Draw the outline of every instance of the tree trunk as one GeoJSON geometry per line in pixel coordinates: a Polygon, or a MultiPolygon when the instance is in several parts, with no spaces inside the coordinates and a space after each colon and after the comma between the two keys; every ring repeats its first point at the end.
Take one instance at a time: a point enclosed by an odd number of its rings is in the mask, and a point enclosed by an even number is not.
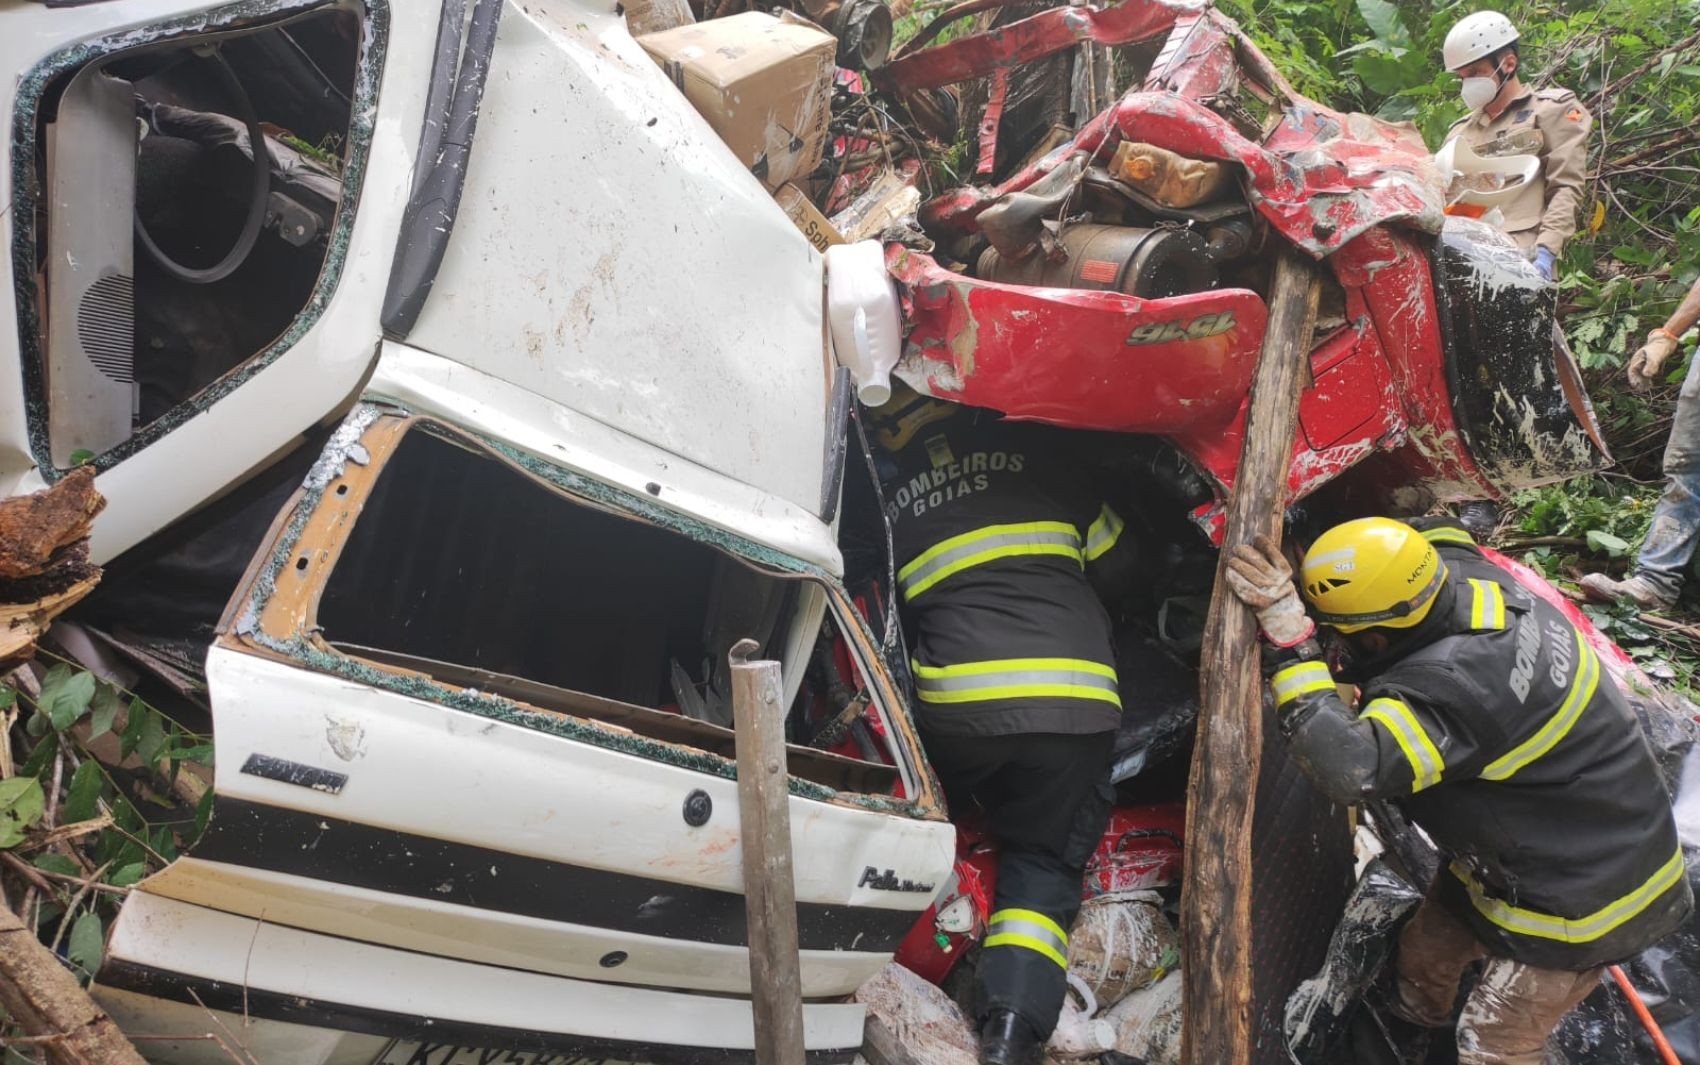
{"type": "Polygon", "coordinates": [[[98,1007],[79,984],[74,976],[49,952],[10,910],[0,905],[0,1004],[13,1021],[32,1037],[60,1037],[43,1043],[50,1065],[145,1065],[144,1061],[107,1014],[98,1007]]]}
{"type": "MultiPolygon", "coordinates": [[[[1262,688],[1255,616],[1228,589],[1219,563],[1202,652],[1201,711],[1189,786],[1182,907],[1184,1004],[1183,1060],[1190,1065],[1245,1065],[1251,1061],[1251,837],[1262,740],[1262,688]]],[[[1234,485],[1230,492],[1222,557],[1257,534],[1280,536],[1287,476],[1296,428],[1298,399],[1309,372],[1307,358],[1318,305],[1318,266],[1289,246],[1280,252],[1271,286],[1267,329],[1251,388],[1246,433],[1234,485]]]]}

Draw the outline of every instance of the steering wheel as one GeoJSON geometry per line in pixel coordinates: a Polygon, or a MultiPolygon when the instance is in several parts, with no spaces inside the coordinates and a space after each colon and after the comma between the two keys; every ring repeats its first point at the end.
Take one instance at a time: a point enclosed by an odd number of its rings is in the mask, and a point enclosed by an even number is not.
{"type": "Polygon", "coordinates": [[[217,264],[204,268],[188,267],[174,260],[157,244],[148,232],[138,211],[134,219],[134,231],[137,239],[149,258],[170,276],[190,284],[209,284],[226,278],[241,266],[253,249],[265,220],[270,190],[271,161],[259,120],[251,99],[222,53],[215,47],[201,54],[212,61],[219,80],[237,101],[249,140],[253,161],[249,204],[243,227],[230,251],[217,264]]]}

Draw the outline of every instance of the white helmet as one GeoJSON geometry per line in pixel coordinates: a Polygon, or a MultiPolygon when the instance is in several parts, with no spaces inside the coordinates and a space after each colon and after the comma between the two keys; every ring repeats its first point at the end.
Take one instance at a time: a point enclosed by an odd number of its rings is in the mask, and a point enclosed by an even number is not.
{"type": "Polygon", "coordinates": [[[1446,37],[1443,46],[1443,63],[1446,70],[1454,71],[1493,53],[1518,40],[1520,35],[1514,24],[1503,14],[1493,11],[1482,11],[1464,17],[1455,24],[1446,37]]]}

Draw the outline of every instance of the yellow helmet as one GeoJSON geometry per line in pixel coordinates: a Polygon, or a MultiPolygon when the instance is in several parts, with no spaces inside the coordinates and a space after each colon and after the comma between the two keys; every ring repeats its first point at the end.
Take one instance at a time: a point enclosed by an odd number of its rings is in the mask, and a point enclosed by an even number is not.
{"type": "Polygon", "coordinates": [[[1356,632],[1369,627],[1410,628],[1426,618],[1448,573],[1434,546],[1410,525],[1392,519],[1375,517],[1345,522],[1326,531],[1310,546],[1301,566],[1301,588],[1319,620],[1342,632],[1356,632]]]}
{"type": "Polygon", "coordinates": [[[959,404],[941,400],[919,393],[902,381],[894,379],[892,383],[892,394],[886,403],[870,411],[869,423],[876,442],[887,451],[896,452],[907,446],[921,428],[949,417],[961,410],[959,404]]]}

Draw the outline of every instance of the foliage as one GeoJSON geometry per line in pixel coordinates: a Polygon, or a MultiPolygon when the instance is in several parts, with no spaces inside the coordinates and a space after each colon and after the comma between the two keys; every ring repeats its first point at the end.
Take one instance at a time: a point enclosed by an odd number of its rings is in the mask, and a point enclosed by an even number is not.
{"type": "Polygon", "coordinates": [[[1652,494],[1632,484],[1627,486],[1601,478],[1584,477],[1520,493],[1513,501],[1522,514],[1517,526],[1519,533],[1534,537],[1576,538],[1586,541],[1593,547],[1615,557],[1621,557],[1644,536],[1651,517],[1652,494]]]}
{"type": "MultiPolygon", "coordinates": [[[[1567,339],[1581,366],[1617,468],[1602,476],[1583,478],[1520,493],[1502,529],[1504,545],[1553,580],[1574,579],[1587,570],[1625,568],[1645,535],[1659,491],[1660,463],[1678,388],[1695,353],[1672,360],[1663,386],[1647,396],[1629,390],[1622,370],[1649,330],[1663,323],[1700,272],[1700,0],[1615,0],[1611,4],[1517,0],[1219,0],[1302,92],[1336,107],[1414,123],[1434,149],[1464,110],[1456,78],[1439,68],[1441,43],[1456,19],[1487,6],[1507,14],[1521,29],[1519,72],[1535,87],[1561,86],[1576,91],[1595,119],[1580,232],[1567,246],[1559,268],[1560,307],[1567,339]]],[[[1693,626],[1666,627],[1629,605],[1585,608],[1598,626],[1646,669],[1693,697],[1700,688],[1700,631],[1693,626]]],[[[1700,600],[1700,581],[1691,581],[1687,605],[1700,600]]]]}
{"type": "Polygon", "coordinates": [[[1521,495],[1516,527],[1522,535],[1576,537],[1585,543],[1553,560],[1619,560],[1632,553],[1645,529],[1676,392],[1688,363],[1674,359],[1664,387],[1647,397],[1628,391],[1622,370],[1650,329],[1663,323],[1700,272],[1700,0],[1616,0],[1612,3],[1457,0],[1219,0],[1301,90],[1337,107],[1415,123],[1431,147],[1439,147],[1449,126],[1464,113],[1456,77],[1441,69],[1439,55],[1446,32],[1465,14],[1488,7],[1506,13],[1521,30],[1519,74],[1534,87],[1565,87],[1577,92],[1595,120],[1580,233],[1567,246],[1558,274],[1566,337],[1582,366],[1619,470],[1630,478],[1595,478],[1521,495]]]}
{"type": "Polygon", "coordinates": [[[35,687],[0,685],[0,743],[6,743],[17,771],[0,782],[0,875],[2,893],[49,946],[63,955],[86,979],[98,968],[107,927],[127,889],[187,849],[206,824],[213,792],[197,779],[190,785],[185,766],[212,766],[211,739],[187,728],[135,695],[43,650],[43,657],[54,660],[35,687]]]}
{"type": "MultiPolygon", "coordinates": [[[[893,49],[900,48],[951,6],[950,0],[921,0],[915,3],[895,2],[891,4],[894,14],[893,49]]],[[[981,20],[973,17],[963,17],[940,31],[932,43],[944,43],[984,27],[981,20]]]]}

